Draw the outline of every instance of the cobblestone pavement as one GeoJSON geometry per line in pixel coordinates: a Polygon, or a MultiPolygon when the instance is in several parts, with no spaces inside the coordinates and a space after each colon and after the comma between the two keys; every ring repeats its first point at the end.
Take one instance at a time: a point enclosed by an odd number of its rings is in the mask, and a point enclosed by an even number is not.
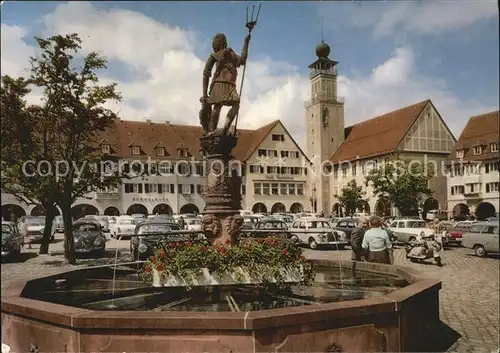
{"type": "MultiPolygon", "coordinates": [[[[462,336],[449,348],[447,352],[495,352],[500,348],[499,329],[499,314],[500,310],[499,285],[499,268],[500,262],[498,257],[479,258],[473,255],[472,250],[456,247],[444,251],[442,256],[444,267],[439,268],[433,262],[416,264],[408,261],[405,257],[404,250],[400,248],[395,250],[395,264],[407,266],[420,270],[426,277],[442,279],[442,289],[440,294],[441,320],[447,324],[462,336]]],[[[58,235],[55,242],[49,247],[53,255],[43,256],[37,256],[38,246],[34,246],[32,250],[25,249],[23,257],[20,261],[2,264],[1,278],[1,293],[10,286],[23,283],[27,280],[57,273],[73,268],[65,264],[62,258],[62,235],[58,235]]],[[[118,262],[130,261],[129,244],[128,240],[117,241],[111,238],[107,244],[108,251],[105,258],[97,259],[87,258],[78,260],[78,267],[102,264],[113,263],[118,248],[118,262]]],[[[305,250],[305,255],[310,258],[327,259],[350,259],[350,250],[339,251],[305,250]]]]}

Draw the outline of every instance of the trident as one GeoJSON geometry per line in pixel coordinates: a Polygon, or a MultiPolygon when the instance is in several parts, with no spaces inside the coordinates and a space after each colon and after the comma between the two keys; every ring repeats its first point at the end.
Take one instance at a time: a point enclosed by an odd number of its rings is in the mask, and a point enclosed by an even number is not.
{"type": "MultiPolygon", "coordinates": [[[[251,14],[250,21],[249,20],[248,5],[246,8],[246,28],[248,28],[248,34],[250,34],[252,30],[253,30],[257,23],[260,12],[261,6],[261,4],[259,4],[255,18],[254,20],[254,17],[255,5],[252,6],[252,10],[251,14]]],[[[242,92],[245,74],[246,68],[246,61],[243,67],[242,79],[241,82],[240,89],[239,94],[240,92],[240,99],[242,96],[242,92]]],[[[235,119],[234,130],[234,134],[236,134],[236,129],[238,121],[239,113],[239,109],[235,119]]],[[[247,59],[248,61],[248,56],[247,59]]]]}

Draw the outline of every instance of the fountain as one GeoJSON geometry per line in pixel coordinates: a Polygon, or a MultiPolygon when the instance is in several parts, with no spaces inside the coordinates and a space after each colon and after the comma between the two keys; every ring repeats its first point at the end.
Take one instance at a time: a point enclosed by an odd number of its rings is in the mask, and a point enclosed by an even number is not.
{"type": "MultiPolygon", "coordinates": [[[[291,270],[283,270],[284,285],[275,285],[267,279],[265,283],[245,270],[238,271],[240,278],[219,276],[203,267],[199,277],[189,279],[173,275],[163,281],[157,272],[149,283],[138,280],[137,263],[119,264],[82,269],[33,280],[18,288],[11,288],[2,299],[2,349],[18,352],[311,352],[388,352],[425,351],[438,331],[440,281],[422,279],[410,270],[393,266],[365,262],[324,260],[300,263],[291,270]],[[314,275],[310,282],[304,281],[303,270],[305,263],[313,267],[314,275]]],[[[214,63],[226,60],[226,37],[219,33],[214,39],[214,52],[208,62],[204,74],[204,87],[200,120],[205,132],[200,143],[209,161],[208,190],[203,218],[203,231],[214,246],[228,243],[237,244],[242,221],[238,214],[240,199],[239,178],[230,172],[231,151],[237,142],[236,128],[230,129],[239,109],[239,99],[233,83],[217,81],[217,74],[208,92],[208,77],[214,63]],[[224,129],[216,129],[222,105],[231,106],[224,129]]],[[[230,56],[228,73],[236,81],[236,67],[245,63],[250,37],[248,36],[241,56],[230,56]]],[[[246,24],[250,32],[257,23],[252,19],[246,24]]]]}

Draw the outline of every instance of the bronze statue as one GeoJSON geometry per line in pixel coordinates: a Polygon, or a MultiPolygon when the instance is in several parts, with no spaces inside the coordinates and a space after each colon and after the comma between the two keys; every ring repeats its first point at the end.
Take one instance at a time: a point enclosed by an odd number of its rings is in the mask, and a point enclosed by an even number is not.
{"type": "Polygon", "coordinates": [[[222,134],[227,134],[231,125],[238,113],[240,104],[240,98],[236,90],[237,68],[245,64],[248,56],[248,47],[251,36],[249,33],[245,39],[241,55],[236,54],[232,49],[227,47],[227,40],[225,34],[219,32],[213,39],[212,47],[214,51],[207,60],[203,73],[203,95],[200,100],[202,104],[202,108],[200,112],[200,117],[201,123],[207,133],[216,131],[220,116],[222,106],[230,106],[222,132],[222,134]],[[209,88],[209,81],[214,66],[216,66],[215,73],[209,88]]]}

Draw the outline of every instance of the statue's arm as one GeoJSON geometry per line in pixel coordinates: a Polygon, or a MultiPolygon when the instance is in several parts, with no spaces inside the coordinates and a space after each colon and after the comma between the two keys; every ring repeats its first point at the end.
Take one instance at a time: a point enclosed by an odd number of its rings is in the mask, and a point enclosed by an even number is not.
{"type": "Polygon", "coordinates": [[[246,62],[248,55],[248,50],[249,42],[251,38],[251,36],[249,33],[245,38],[242,50],[242,52],[241,56],[239,56],[236,54],[235,54],[237,57],[237,66],[241,66],[246,64],[246,62]]]}
{"type": "Polygon", "coordinates": [[[211,55],[210,56],[206,62],[205,67],[203,71],[203,97],[208,97],[208,94],[209,80],[211,76],[213,67],[216,62],[215,58],[211,55]]]}

